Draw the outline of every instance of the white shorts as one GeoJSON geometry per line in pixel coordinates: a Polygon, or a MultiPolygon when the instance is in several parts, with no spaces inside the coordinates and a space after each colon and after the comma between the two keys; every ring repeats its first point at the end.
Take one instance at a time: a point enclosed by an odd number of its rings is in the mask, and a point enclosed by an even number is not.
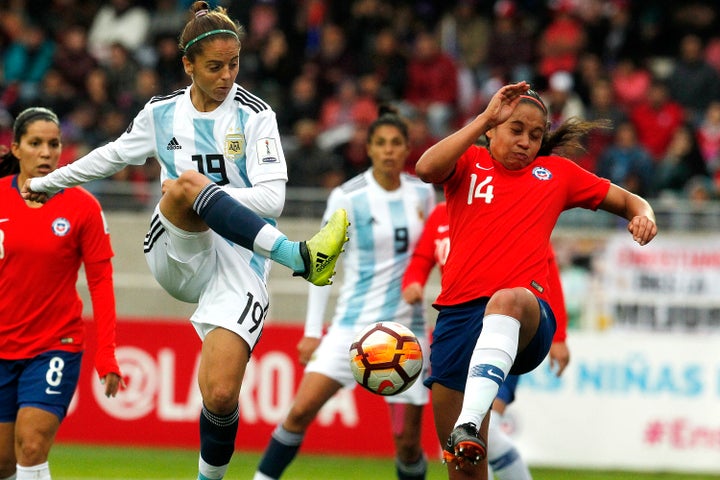
{"type": "MultiPolygon", "coordinates": [[[[345,387],[355,387],[357,383],[352,373],[349,360],[349,348],[359,330],[337,327],[333,326],[328,331],[305,368],[305,372],[313,372],[322,374],[338,382],[345,387]]],[[[418,337],[423,353],[423,369],[420,375],[409,389],[399,394],[384,397],[387,403],[403,403],[415,405],[426,405],[429,400],[429,389],[422,384],[429,373],[429,343],[428,336],[418,337]]]]}
{"type": "Polygon", "coordinates": [[[200,338],[204,339],[208,332],[218,326],[234,332],[246,341],[252,350],[259,339],[269,307],[269,297],[265,281],[253,270],[242,256],[239,247],[233,245],[211,230],[200,232],[188,232],[178,228],[168,221],[156,207],[145,242],[145,254],[150,270],[160,285],[176,299],[190,303],[199,303],[190,319],[200,338]]]}

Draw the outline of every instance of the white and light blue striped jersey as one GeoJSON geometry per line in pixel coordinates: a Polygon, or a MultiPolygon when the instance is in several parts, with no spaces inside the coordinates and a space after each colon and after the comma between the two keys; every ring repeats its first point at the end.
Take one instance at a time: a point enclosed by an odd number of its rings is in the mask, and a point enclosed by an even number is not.
{"type": "Polygon", "coordinates": [[[274,112],[267,103],[235,83],[232,89],[221,105],[210,112],[198,112],[191,103],[190,86],[168,95],[153,97],[135,118],[125,133],[114,142],[115,148],[122,159],[131,164],[143,164],[148,157],[155,156],[161,165],[161,180],[177,178],[184,170],[198,170],[219,185],[227,185],[233,187],[248,187],[260,182],[281,179],[287,181],[287,168],[274,112]]]}
{"type": "MultiPolygon", "coordinates": [[[[401,174],[401,187],[393,191],[387,191],[376,182],[370,169],[334,189],[330,194],[324,216],[325,221],[337,208],[346,208],[350,225],[348,232],[349,239],[342,257],[342,279],[338,298],[331,328],[351,328],[358,331],[371,323],[382,321],[396,321],[409,327],[417,334],[425,334],[425,319],[424,306],[420,304],[412,306],[403,301],[401,295],[401,282],[410,257],[421,234],[425,221],[434,207],[436,200],[434,187],[409,174],[401,174]]],[[[322,325],[322,320],[332,287],[310,287],[306,324],[322,325]]]]}

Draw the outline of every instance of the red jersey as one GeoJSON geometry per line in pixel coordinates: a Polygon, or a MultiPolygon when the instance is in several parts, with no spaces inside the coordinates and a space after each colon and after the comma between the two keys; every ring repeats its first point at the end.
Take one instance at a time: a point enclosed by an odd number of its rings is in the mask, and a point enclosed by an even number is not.
{"type": "Polygon", "coordinates": [[[96,366],[101,377],[111,371],[120,373],[114,355],[116,318],[110,259],[113,254],[106,225],[99,202],[87,191],[79,187],[62,190],[40,208],[30,208],[21,196],[17,184],[17,175],[0,178],[0,293],[0,359],[28,359],[48,350],[61,350],[75,352],[83,350],[85,333],[82,318],[82,303],[76,288],[80,264],[85,263],[93,305],[94,319],[97,325],[98,339],[96,366]]]}
{"type": "Polygon", "coordinates": [[[524,287],[549,302],[548,255],[551,234],[558,218],[563,211],[577,206],[595,210],[606,196],[611,182],[583,169],[567,158],[552,155],[540,157],[522,170],[509,170],[493,159],[486,148],[472,146],[458,159],[455,172],[444,185],[449,217],[451,249],[442,275],[442,290],[435,304],[442,305],[455,305],[490,295],[502,288],[524,287]]]}
{"type": "MultiPolygon", "coordinates": [[[[449,220],[445,201],[437,205],[428,218],[423,231],[414,250],[409,264],[404,275],[402,283],[402,289],[413,283],[418,283],[424,286],[433,267],[437,265],[442,275],[450,248],[449,220]]],[[[554,250],[550,247],[548,260],[549,302],[555,316],[557,326],[553,342],[565,342],[567,334],[567,314],[559,271],[555,259],[554,250]]]]}

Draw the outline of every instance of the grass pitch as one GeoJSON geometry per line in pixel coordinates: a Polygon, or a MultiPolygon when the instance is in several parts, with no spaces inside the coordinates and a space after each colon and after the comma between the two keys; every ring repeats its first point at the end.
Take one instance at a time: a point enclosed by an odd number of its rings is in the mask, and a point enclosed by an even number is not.
{"type": "MultiPolygon", "coordinates": [[[[53,478],[57,480],[105,480],[109,479],[126,480],[194,480],[197,470],[197,452],[188,450],[76,445],[72,444],[56,444],[51,451],[50,462],[53,478]]],[[[386,458],[360,458],[306,455],[301,452],[285,473],[284,478],[291,480],[371,480],[395,478],[393,460],[386,458]]],[[[671,473],[652,473],[546,469],[532,468],[533,480],[720,480],[720,475],[706,475],[671,473]]],[[[251,479],[260,457],[260,453],[236,452],[226,476],[227,480],[242,479],[251,479]]],[[[439,460],[430,462],[427,480],[446,479],[445,468],[439,460]]]]}

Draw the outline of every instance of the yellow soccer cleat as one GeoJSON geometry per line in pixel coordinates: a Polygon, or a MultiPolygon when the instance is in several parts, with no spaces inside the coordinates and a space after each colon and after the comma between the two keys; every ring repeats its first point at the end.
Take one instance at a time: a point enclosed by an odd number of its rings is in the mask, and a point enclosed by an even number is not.
{"type": "Polygon", "coordinates": [[[335,273],[335,266],[340,253],[344,251],[344,244],[348,241],[347,230],[349,224],[346,209],[337,209],[331,216],[321,230],[310,239],[300,243],[300,250],[305,267],[304,273],[295,273],[294,276],[301,276],[314,285],[323,286],[332,284],[332,278],[335,273]]]}

